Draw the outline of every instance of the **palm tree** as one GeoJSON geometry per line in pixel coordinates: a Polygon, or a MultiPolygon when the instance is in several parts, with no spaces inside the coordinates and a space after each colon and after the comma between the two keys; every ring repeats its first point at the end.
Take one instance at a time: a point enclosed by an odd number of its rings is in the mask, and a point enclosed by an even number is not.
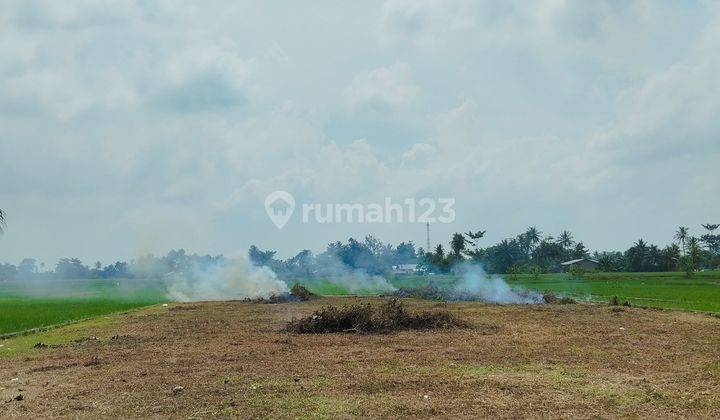
{"type": "Polygon", "coordinates": [[[535,226],[531,226],[526,230],[525,235],[526,238],[529,243],[534,246],[535,245],[540,241],[542,233],[535,226]]]}
{"type": "Polygon", "coordinates": [[[572,246],[574,242],[573,239],[572,235],[569,231],[565,230],[563,230],[559,236],[558,239],[558,243],[564,248],[568,248],[572,246]]]}
{"type": "Polygon", "coordinates": [[[701,225],[711,233],[709,234],[713,234],[715,230],[719,227],[720,227],[720,224],[703,224],[701,225]]]}
{"type": "Polygon", "coordinates": [[[700,243],[699,239],[695,237],[690,237],[687,239],[688,251],[688,255],[692,261],[696,264],[699,262],[701,252],[700,243]]]}
{"type": "Polygon", "coordinates": [[[689,233],[689,229],[686,227],[680,226],[676,232],[674,236],[674,238],[677,242],[681,244],[683,252],[684,254],[686,249],[685,245],[688,238],[689,233]]]}

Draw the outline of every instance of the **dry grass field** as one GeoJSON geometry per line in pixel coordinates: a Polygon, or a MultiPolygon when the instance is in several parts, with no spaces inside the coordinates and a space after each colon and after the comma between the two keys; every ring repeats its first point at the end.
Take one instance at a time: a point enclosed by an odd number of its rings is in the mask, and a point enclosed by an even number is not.
{"type": "Polygon", "coordinates": [[[601,304],[501,306],[466,303],[445,304],[413,300],[406,301],[413,310],[444,306],[473,326],[466,329],[362,335],[352,333],[301,335],[279,332],[291,318],[305,316],[322,305],[381,299],[337,297],[298,303],[266,304],[227,302],[161,305],[75,323],[48,331],[0,340],[0,417],[167,417],[182,418],[237,417],[392,417],[563,417],[567,418],[670,417],[720,418],[720,317],[682,312],[618,307],[601,304]]]}

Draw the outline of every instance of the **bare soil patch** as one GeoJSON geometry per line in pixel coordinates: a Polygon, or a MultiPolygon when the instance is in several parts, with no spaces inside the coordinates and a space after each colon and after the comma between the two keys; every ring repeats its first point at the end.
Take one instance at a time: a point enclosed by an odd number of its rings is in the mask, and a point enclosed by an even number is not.
{"type": "Polygon", "coordinates": [[[545,305],[487,305],[470,302],[444,303],[408,300],[410,311],[446,310],[471,324],[472,328],[425,331],[403,331],[386,334],[296,334],[280,332],[289,320],[306,316],[324,306],[383,302],[368,298],[319,298],[308,301],[268,305],[240,302],[192,303],[193,311],[156,307],[111,317],[101,322],[89,321],[30,336],[0,340],[0,417],[186,417],[292,417],[321,418],[352,417],[420,417],[472,418],[485,417],[660,417],[720,418],[720,319],[706,315],[623,307],[621,312],[605,304],[545,305]],[[33,348],[39,342],[62,347],[33,348]],[[80,336],[94,339],[75,342],[80,336]]]}

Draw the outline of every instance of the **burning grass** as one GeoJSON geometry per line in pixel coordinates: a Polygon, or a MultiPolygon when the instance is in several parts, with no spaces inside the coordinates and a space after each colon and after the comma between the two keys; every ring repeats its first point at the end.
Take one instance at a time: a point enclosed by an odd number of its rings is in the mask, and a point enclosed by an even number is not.
{"type": "Polygon", "coordinates": [[[242,301],[246,302],[269,304],[273,304],[302,301],[307,301],[318,296],[310,291],[301,284],[295,283],[288,294],[287,292],[277,294],[273,294],[266,298],[247,298],[242,301]]]}
{"type": "MultiPolygon", "coordinates": [[[[428,300],[433,300],[447,302],[456,301],[479,302],[486,302],[488,299],[479,294],[466,291],[450,289],[445,289],[432,285],[414,288],[406,288],[400,289],[393,295],[397,297],[410,297],[428,300]]],[[[553,292],[547,291],[541,294],[534,291],[524,290],[516,290],[512,292],[512,298],[505,300],[491,301],[491,303],[550,304],[573,304],[577,302],[570,297],[558,295],[553,292]]]]}
{"type": "Polygon", "coordinates": [[[302,334],[317,334],[343,332],[374,333],[384,333],[405,330],[427,330],[461,328],[468,327],[467,323],[459,319],[453,314],[446,310],[423,311],[418,313],[409,312],[399,299],[393,298],[379,305],[363,304],[355,304],[342,307],[326,306],[306,317],[290,321],[284,329],[284,331],[302,334]]]}

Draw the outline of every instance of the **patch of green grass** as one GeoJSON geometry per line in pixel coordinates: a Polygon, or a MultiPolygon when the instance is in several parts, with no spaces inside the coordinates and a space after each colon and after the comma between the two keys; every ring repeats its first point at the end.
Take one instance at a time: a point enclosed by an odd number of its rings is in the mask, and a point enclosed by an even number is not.
{"type": "MultiPolygon", "coordinates": [[[[506,281],[514,288],[524,288],[542,292],[549,291],[581,299],[601,301],[608,301],[615,295],[622,303],[626,300],[635,305],[709,312],[720,312],[720,272],[709,272],[697,273],[691,278],[686,277],[684,273],[672,272],[668,273],[588,273],[578,278],[562,273],[544,274],[536,278],[531,275],[519,275],[512,278],[506,276],[506,281]]],[[[452,287],[460,278],[455,276],[443,275],[445,276],[402,276],[391,279],[391,283],[399,288],[411,288],[431,284],[440,289],[452,287]]]]}
{"type": "Polygon", "coordinates": [[[151,305],[166,301],[164,292],[157,284],[135,283],[131,280],[114,281],[104,280],[78,280],[69,282],[55,283],[51,281],[31,286],[21,283],[0,283],[0,335],[60,324],[75,320],[93,317],[151,305]]]}
{"type": "MultiPolygon", "coordinates": [[[[41,348],[35,348],[35,344],[42,343],[49,346],[61,346],[71,344],[79,340],[84,340],[94,336],[103,340],[110,339],[112,332],[111,328],[123,321],[123,313],[109,314],[79,321],[66,325],[29,334],[21,334],[0,340],[0,357],[26,356],[45,350],[41,348]]],[[[156,313],[166,309],[158,305],[141,309],[144,314],[156,313]]]]}
{"type": "Polygon", "coordinates": [[[340,397],[323,396],[315,395],[305,395],[293,393],[269,394],[258,392],[258,394],[250,399],[250,406],[262,410],[271,416],[281,413],[283,417],[289,417],[301,419],[336,418],[357,409],[360,405],[358,401],[350,401],[340,397]]]}
{"type": "Polygon", "coordinates": [[[513,284],[537,290],[549,290],[591,300],[607,301],[615,295],[621,302],[626,300],[635,305],[696,311],[720,312],[720,272],[697,273],[693,278],[688,278],[682,273],[589,273],[579,278],[573,278],[564,274],[549,274],[540,276],[537,280],[529,276],[520,276],[513,284]]]}
{"type": "Polygon", "coordinates": [[[308,288],[313,293],[326,296],[332,296],[353,295],[368,296],[381,294],[389,291],[368,280],[367,286],[363,286],[364,280],[360,279],[349,282],[342,279],[336,279],[318,278],[316,279],[304,279],[288,280],[287,284],[299,283],[308,288]],[[355,286],[352,290],[347,285],[351,283],[355,286]]]}
{"type": "Polygon", "coordinates": [[[716,373],[720,373],[720,361],[716,361],[709,366],[708,370],[711,372],[716,373]]]}

